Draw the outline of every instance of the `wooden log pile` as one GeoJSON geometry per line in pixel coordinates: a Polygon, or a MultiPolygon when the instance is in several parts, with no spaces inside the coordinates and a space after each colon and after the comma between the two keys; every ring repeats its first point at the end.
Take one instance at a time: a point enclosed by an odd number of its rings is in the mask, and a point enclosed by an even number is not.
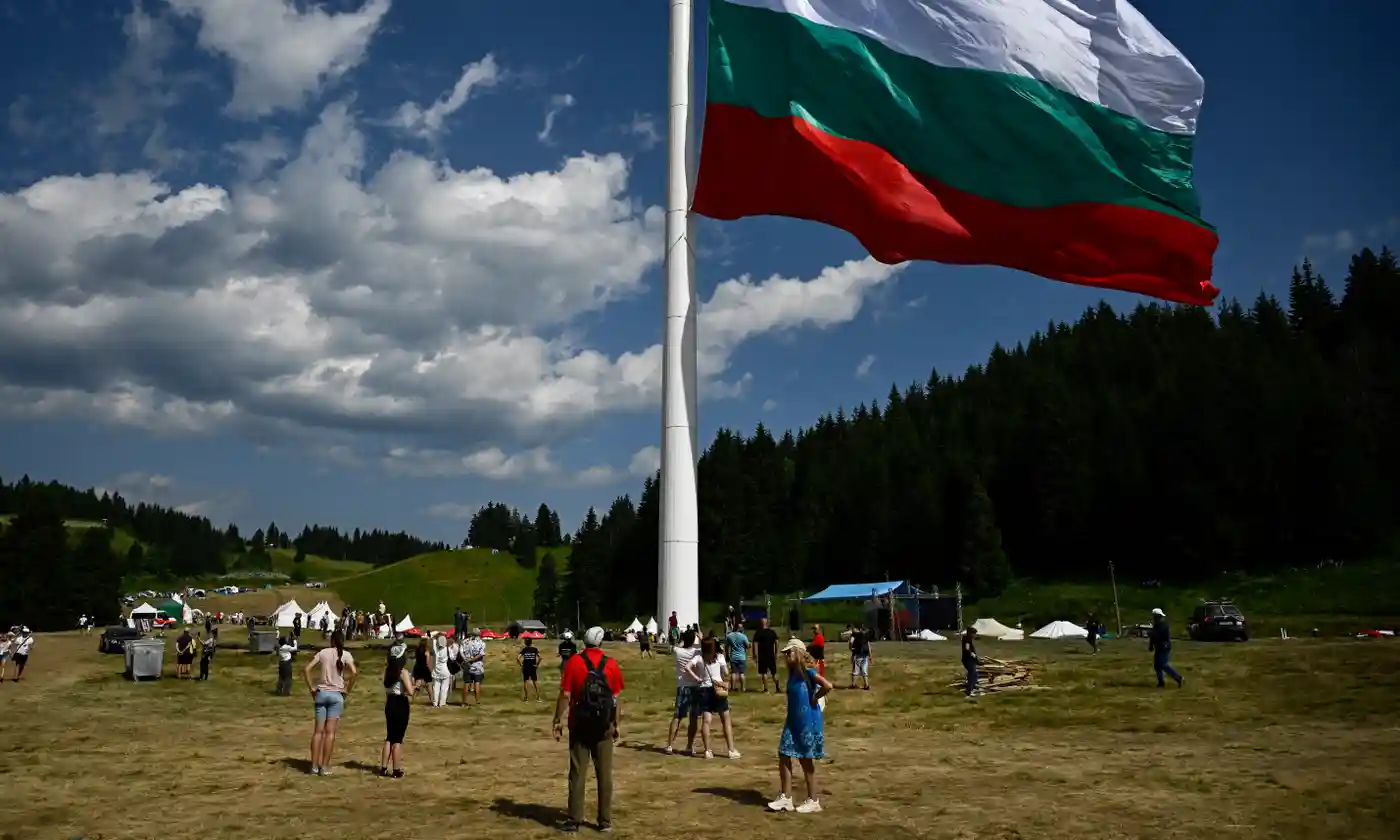
{"type": "MultiPolygon", "coordinates": [[[[1029,661],[1003,660],[982,656],[979,660],[979,689],[981,693],[990,694],[1011,691],[1027,690],[1041,688],[1033,683],[1033,663],[1029,661]]],[[[949,683],[948,687],[964,690],[966,686],[965,671],[959,671],[959,677],[956,682],[949,683]]]]}

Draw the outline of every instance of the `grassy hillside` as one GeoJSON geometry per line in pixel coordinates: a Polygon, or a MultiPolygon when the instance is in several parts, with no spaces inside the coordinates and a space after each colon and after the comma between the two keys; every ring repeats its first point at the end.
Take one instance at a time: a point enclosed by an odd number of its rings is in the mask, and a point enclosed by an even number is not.
{"type": "MultiPolygon", "coordinates": [[[[353,605],[371,608],[382,600],[396,618],[408,614],[421,626],[451,624],[453,613],[458,606],[467,611],[483,626],[504,629],[507,619],[532,618],[533,596],[538,568],[525,569],[507,553],[493,555],[489,549],[471,549],[428,553],[361,574],[336,580],[330,586],[341,599],[353,605]]],[[[539,549],[538,554],[553,553],[561,569],[567,566],[568,548],[539,549]]]]}
{"type": "Polygon", "coordinates": [[[215,595],[202,599],[196,599],[189,602],[192,607],[207,611],[242,612],[256,616],[270,615],[279,605],[294,598],[303,610],[309,610],[322,600],[326,600],[334,610],[339,611],[344,603],[336,594],[328,589],[309,589],[302,585],[289,585],[271,589],[260,589],[256,592],[225,596],[215,595]]]}
{"type": "MultiPolygon", "coordinates": [[[[345,560],[337,560],[317,555],[307,555],[302,566],[309,581],[319,581],[324,582],[365,573],[374,570],[375,566],[365,562],[345,560]]],[[[272,549],[268,552],[272,560],[273,571],[284,574],[290,575],[297,566],[294,562],[295,549],[272,549]]]]}
{"type": "MultiPolygon", "coordinates": [[[[92,520],[67,519],[64,523],[69,532],[70,541],[75,543],[84,530],[104,527],[103,522],[92,520]]],[[[131,546],[136,541],[133,535],[123,529],[114,529],[111,543],[113,550],[120,556],[124,556],[131,546]]],[[[0,514],[0,527],[4,526],[13,518],[13,514],[0,514]]]]}

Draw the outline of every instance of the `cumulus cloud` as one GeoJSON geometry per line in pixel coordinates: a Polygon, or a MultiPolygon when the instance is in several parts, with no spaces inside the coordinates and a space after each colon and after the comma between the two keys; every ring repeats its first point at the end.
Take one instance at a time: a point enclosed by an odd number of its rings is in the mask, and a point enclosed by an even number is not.
{"type": "Polygon", "coordinates": [[[92,103],[97,133],[102,136],[122,133],[133,127],[146,124],[176,100],[176,93],[164,70],[164,64],[176,45],[175,31],[161,15],[149,13],[141,0],[134,0],[131,10],[123,19],[123,31],[126,41],[126,48],[121,61],[99,90],[92,103]]]}
{"type": "Polygon", "coordinates": [[[199,21],[198,44],[205,50],[227,58],[233,69],[233,96],[226,109],[231,116],[262,117],[281,110],[298,110],[327,86],[364,61],[369,44],[390,8],[390,0],[367,0],[354,11],[333,12],[316,5],[299,4],[293,0],[165,0],[178,13],[199,21]]]}
{"type": "Polygon", "coordinates": [[[551,97],[545,114],[543,126],[536,136],[540,142],[548,144],[552,142],[552,134],[557,117],[563,112],[575,104],[575,98],[570,94],[556,94],[551,97]]]}
{"type": "Polygon", "coordinates": [[[646,446],[634,453],[631,459],[628,469],[629,474],[636,477],[646,477],[654,475],[661,467],[661,450],[656,446],[646,446]]]}
{"type": "Polygon", "coordinates": [[[424,139],[436,139],[444,130],[445,121],[463,107],[476,89],[493,87],[503,79],[503,73],[493,55],[489,54],[479,61],[465,65],[453,88],[426,107],[410,102],[403,103],[389,122],[391,126],[424,139]]]}
{"type": "Polygon", "coordinates": [[[862,379],[867,378],[877,357],[873,354],[866,354],[857,365],[855,369],[854,374],[857,379],[862,379]]]}
{"type": "MultiPolygon", "coordinates": [[[[563,465],[552,451],[611,412],[655,409],[660,396],[660,345],[607,355],[586,345],[576,319],[643,291],[645,274],[662,262],[662,213],[629,197],[630,163],[619,154],[577,154],[550,170],[506,175],[481,168],[458,170],[440,159],[399,150],[377,167],[367,165],[364,136],[346,104],[332,104],[293,148],[275,140],[252,152],[239,183],[171,186],[145,170],[47,177],[0,199],[0,415],[36,419],[77,415],[169,434],[241,433],[261,443],[296,442],[338,464],[375,464],[405,474],[600,484],[622,477],[608,465],[563,465]]],[[[703,396],[739,393],[751,377],[731,370],[735,349],[757,336],[801,328],[826,328],[854,319],[867,295],[901,270],[866,258],[827,268],[811,278],[744,276],[720,283],[699,309],[698,358],[703,396]]]]}

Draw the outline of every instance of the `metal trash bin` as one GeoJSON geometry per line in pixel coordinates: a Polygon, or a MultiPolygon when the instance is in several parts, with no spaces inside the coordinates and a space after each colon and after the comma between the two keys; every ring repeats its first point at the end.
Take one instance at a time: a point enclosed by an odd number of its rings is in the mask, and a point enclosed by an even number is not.
{"type": "Polygon", "coordinates": [[[250,653],[263,654],[276,652],[278,645],[278,634],[276,630],[251,630],[249,636],[248,649],[250,653]]]}
{"type": "Polygon", "coordinates": [[[161,679],[163,672],[165,644],[163,639],[141,639],[127,642],[125,646],[126,676],[132,680],[161,679]]]}

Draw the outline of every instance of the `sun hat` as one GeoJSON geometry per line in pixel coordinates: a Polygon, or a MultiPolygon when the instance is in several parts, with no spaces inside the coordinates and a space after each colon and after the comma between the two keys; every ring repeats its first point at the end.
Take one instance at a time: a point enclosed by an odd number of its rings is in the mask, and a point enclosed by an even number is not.
{"type": "Polygon", "coordinates": [[[1151,611],[1153,615],[1158,616],[1165,617],[1164,611],[1160,608],[1155,608],[1151,611]]]}
{"type": "Polygon", "coordinates": [[[389,656],[394,659],[398,659],[403,658],[406,654],[407,649],[405,643],[399,642],[391,646],[389,650],[389,656]]]}
{"type": "Polygon", "coordinates": [[[785,653],[793,651],[806,651],[806,645],[800,638],[790,638],[783,648],[781,652],[785,653]]]}
{"type": "Polygon", "coordinates": [[[604,638],[604,631],[600,626],[595,626],[589,628],[584,634],[584,639],[586,647],[591,647],[595,648],[600,646],[604,638]]]}
{"type": "Polygon", "coordinates": [[[563,639],[573,639],[573,635],[572,631],[566,630],[563,634],[563,639]]]}

